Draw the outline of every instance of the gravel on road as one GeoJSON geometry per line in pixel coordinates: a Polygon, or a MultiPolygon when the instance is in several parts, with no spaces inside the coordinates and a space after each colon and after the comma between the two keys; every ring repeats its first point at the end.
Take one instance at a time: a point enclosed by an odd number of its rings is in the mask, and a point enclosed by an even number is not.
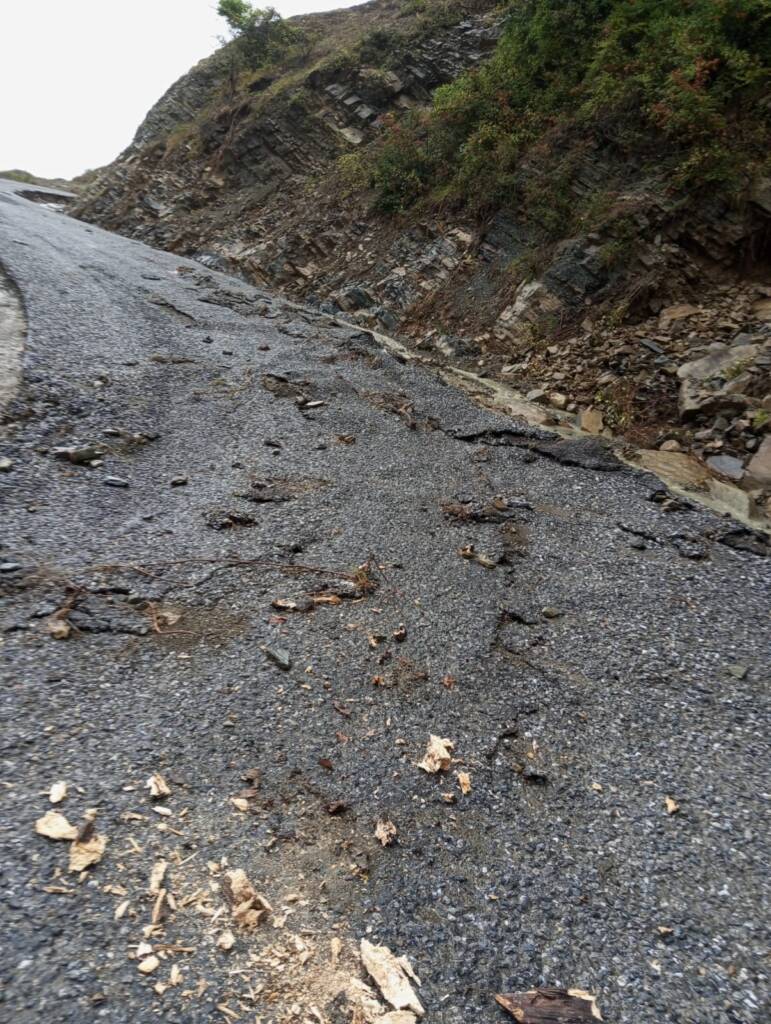
{"type": "Polygon", "coordinates": [[[407,958],[422,983],[412,982],[430,1024],[511,1021],[494,996],[548,985],[588,990],[614,1024],[758,1024],[767,1019],[768,772],[769,564],[765,539],[688,501],[668,496],[657,478],[625,468],[598,441],[570,442],[482,408],[426,370],[394,359],[367,334],[191,262],[91,227],[22,197],[23,186],[0,182],[0,262],[22,299],[26,325],[21,380],[6,402],[0,441],[0,659],[3,681],[2,833],[3,919],[0,1016],[16,1023],[362,1022],[394,1008],[365,990],[359,950],[362,938],[407,958]],[[64,815],[80,839],[53,840],[35,831],[46,812],[64,815]]]}

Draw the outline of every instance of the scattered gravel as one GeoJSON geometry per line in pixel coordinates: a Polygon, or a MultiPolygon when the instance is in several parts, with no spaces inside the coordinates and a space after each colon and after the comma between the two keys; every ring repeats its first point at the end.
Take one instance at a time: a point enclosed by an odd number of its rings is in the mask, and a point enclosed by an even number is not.
{"type": "Polygon", "coordinates": [[[362,976],[354,955],[362,937],[408,957],[422,981],[418,994],[430,1024],[503,1021],[493,995],[547,985],[586,988],[614,1024],[761,1024],[766,993],[768,846],[765,834],[769,559],[722,542],[733,525],[692,503],[661,501],[661,484],[583,444],[578,448],[481,408],[425,371],[402,365],[361,334],[192,263],[101,231],[14,196],[14,186],[1,183],[0,252],[25,297],[30,327],[22,383],[9,405],[5,449],[14,471],[2,476],[0,662],[5,677],[2,854],[4,892],[3,1011],[15,1024],[234,1020],[291,1021],[351,1019],[335,994],[340,974],[362,976]],[[95,830],[109,840],[102,860],[81,875],[67,872],[67,846],[34,833],[57,781],[69,787],[58,809],[75,825],[96,808],[95,830]],[[219,884],[226,868],[241,868],[273,911],[253,933],[239,929],[219,884]],[[47,451],[101,439],[103,469],[53,460],[47,451]],[[175,905],[147,937],[156,901],[147,881],[160,858],[175,905]],[[451,768],[431,775],[417,768],[431,734],[454,743],[451,768]],[[318,405],[310,409],[259,384],[264,375],[294,383],[318,405]],[[496,497],[504,515],[447,516],[448,502],[485,510],[496,497]],[[397,838],[384,847],[374,833],[379,820],[394,823],[397,838]],[[154,798],[144,784],[159,772],[171,793],[154,798]],[[270,481],[272,500],[243,498],[270,481]],[[188,487],[170,488],[181,466],[190,471],[188,487]]]}

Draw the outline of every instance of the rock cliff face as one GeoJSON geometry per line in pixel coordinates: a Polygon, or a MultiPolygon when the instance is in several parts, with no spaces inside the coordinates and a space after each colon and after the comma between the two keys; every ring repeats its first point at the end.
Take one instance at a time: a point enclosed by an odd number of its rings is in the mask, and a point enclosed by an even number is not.
{"type": "Polygon", "coordinates": [[[293,20],[308,41],[303,53],[235,80],[227,46],[176,83],[149,113],[128,150],[103,171],[76,210],[80,217],[228,271],[374,329],[400,336],[428,358],[505,379],[561,415],[597,430],[626,434],[647,445],[692,448],[701,459],[732,457],[727,476],[758,484],[749,460],[757,461],[771,412],[771,294],[767,274],[771,217],[771,191],[760,181],[741,210],[713,200],[684,206],[634,161],[619,157],[612,145],[588,139],[566,177],[554,152],[518,171],[532,202],[497,212],[484,221],[432,206],[394,219],[375,213],[365,187],[350,181],[350,156],[364,154],[405,112],[422,110],[438,87],[486,60],[502,31],[505,16],[488,2],[419,6],[394,0],[376,0],[361,7],[293,20]],[[562,205],[601,193],[614,199],[586,231],[545,250],[540,243],[551,194],[559,191],[562,205]],[[687,368],[705,360],[720,367],[710,377],[687,368]],[[743,357],[712,359],[713,353],[735,350],[743,357]]]}

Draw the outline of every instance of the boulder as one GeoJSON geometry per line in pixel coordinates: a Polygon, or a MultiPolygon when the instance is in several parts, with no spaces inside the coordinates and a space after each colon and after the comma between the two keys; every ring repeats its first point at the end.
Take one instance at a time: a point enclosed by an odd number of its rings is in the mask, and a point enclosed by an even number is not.
{"type": "Polygon", "coordinates": [[[741,480],[745,472],[745,467],[741,460],[733,456],[725,454],[706,457],[706,462],[712,471],[730,479],[737,481],[741,480]]]}
{"type": "Polygon", "coordinates": [[[752,481],[761,487],[766,487],[771,486],[771,435],[767,435],[763,440],[758,449],[747,466],[747,472],[752,481]]]}
{"type": "Polygon", "coordinates": [[[678,368],[677,375],[681,381],[679,399],[680,414],[684,420],[699,414],[713,414],[719,412],[740,412],[747,408],[749,402],[745,396],[732,390],[732,382],[741,375],[744,368],[752,364],[762,349],[759,345],[753,344],[728,346],[721,343],[713,343],[706,355],[683,364],[678,368]]]}
{"type": "Polygon", "coordinates": [[[601,411],[593,406],[587,408],[582,410],[579,415],[579,423],[580,429],[592,434],[598,434],[602,433],[604,426],[603,416],[601,411]]]}

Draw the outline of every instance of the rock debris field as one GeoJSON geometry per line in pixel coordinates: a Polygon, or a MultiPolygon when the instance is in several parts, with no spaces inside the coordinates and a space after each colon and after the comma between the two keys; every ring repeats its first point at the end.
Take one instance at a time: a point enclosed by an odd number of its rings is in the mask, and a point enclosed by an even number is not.
{"type": "Polygon", "coordinates": [[[769,857],[762,816],[768,785],[769,566],[767,538],[668,491],[656,477],[626,468],[599,439],[566,440],[483,408],[427,371],[396,360],[368,334],[183,260],[93,228],[23,197],[23,185],[0,184],[0,260],[20,310],[4,320],[25,333],[18,386],[5,392],[0,457],[0,663],[3,677],[2,860],[3,883],[2,1016],[19,1024],[38,1022],[390,1024],[604,1019],[619,1024],[756,1024],[765,1019],[767,935],[763,919],[769,857]]]}

